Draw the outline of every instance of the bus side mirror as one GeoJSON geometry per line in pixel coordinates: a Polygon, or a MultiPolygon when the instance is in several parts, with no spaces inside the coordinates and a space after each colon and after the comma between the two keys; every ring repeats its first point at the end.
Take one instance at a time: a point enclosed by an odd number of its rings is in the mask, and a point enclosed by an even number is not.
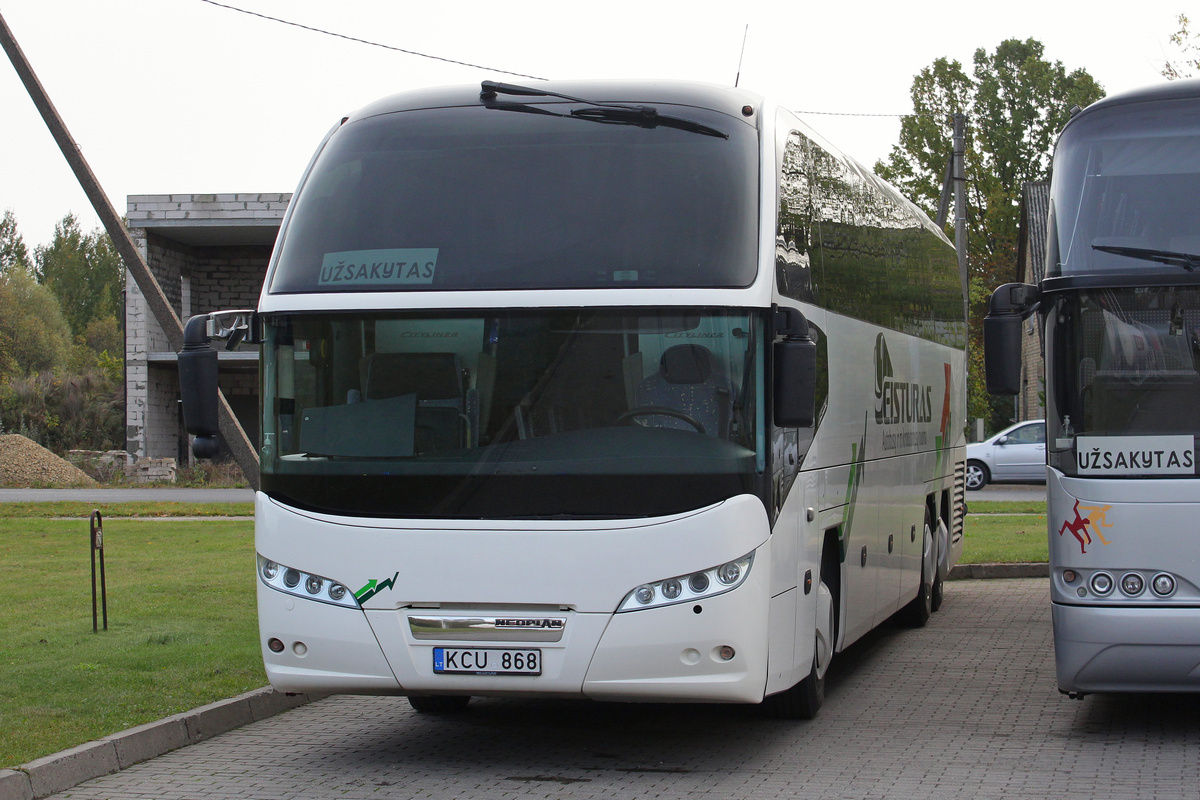
{"type": "Polygon", "coordinates": [[[776,426],[783,427],[811,428],[815,422],[816,385],[817,381],[817,346],[808,334],[808,322],[797,309],[787,308],[778,310],[782,324],[777,323],[777,331],[786,338],[773,344],[774,377],[773,390],[773,419],[776,426]]]}
{"type": "Polygon", "coordinates": [[[1021,372],[1021,341],[1022,321],[1019,315],[1010,313],[1000,315],[987,315],[984,320],[984,348],[986,385],[988,393],[1003,395],[1014,395],[1020,393],[1021,372]]]}
{"type": "Polygon", "coordinates": [[[986,388],[990,394],[1016,395],[1021,392],[1021,344],[1022,320],[1036,311],[1040,297],[1037,287],[1025,284],[1005,284],[994,291],[989,300],[989,311],[983,322],[986,388]]]}
{"type": "Polygon", "coordinates": [[[214,457],[218,450],[217,436],[219,432],[218,399],[218,353],[211,345],[207,332],[208,315],[197,315],[190,318],[185,327],[183,347],[178,355],[178,365],[184,425],[187,432],[195,437],[191,447],[196,458],[208,459],[214,457]]]}

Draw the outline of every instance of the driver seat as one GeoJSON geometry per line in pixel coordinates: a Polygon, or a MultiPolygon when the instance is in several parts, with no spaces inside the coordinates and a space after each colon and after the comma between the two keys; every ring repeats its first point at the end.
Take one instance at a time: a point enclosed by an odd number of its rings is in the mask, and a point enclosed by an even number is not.
{"type": "MultiPolygon", "coordinates": [[[[658,372],[640,383],[636,394],[637,406],[660,406],[675,409],[695,419],[709,436],[728,438],[732,409],[733,390],[730,380],[717,370],[712,353],[704,346],[693,344],[680,344],[667,349],[661,357],[658,372]]],[[[646,426],[695,431],[695,427],[681,419],[666,415],[645,414],[639,419],[646,426]]]]}

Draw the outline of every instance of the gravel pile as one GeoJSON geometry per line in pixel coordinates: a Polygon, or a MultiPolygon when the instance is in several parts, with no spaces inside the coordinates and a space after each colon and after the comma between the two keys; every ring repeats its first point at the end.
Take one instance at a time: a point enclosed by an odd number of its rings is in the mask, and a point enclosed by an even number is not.
{"type": "Polygon", "coordinates": [[[15,488],[61,488],[81,486],[97,486],[96,482],[84,472],[26,437],[16,434],[0,435],[0,486],[15,488]]]}

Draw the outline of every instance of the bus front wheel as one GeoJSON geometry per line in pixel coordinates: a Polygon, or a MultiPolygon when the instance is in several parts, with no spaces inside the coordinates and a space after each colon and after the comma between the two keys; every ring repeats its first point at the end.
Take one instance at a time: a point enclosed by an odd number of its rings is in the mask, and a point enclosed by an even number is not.
{"type": "Polygon", "coordinates": [[[814,655],[809,675],[788,690],[765,698],[762,706],[771,717],[786,719],[814,719],[823,703],[825,694],[825,677],[833,652],[836,623],[836,611],[832,592],[823,581],[818,584],[817,607],[818,623],[815,635],[814,655]]]}

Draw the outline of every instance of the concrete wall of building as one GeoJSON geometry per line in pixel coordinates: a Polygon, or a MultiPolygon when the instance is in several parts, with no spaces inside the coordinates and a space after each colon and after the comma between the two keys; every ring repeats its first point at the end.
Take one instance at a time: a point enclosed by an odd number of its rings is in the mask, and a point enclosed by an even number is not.
{"type": "MultiPolygon", "coordinates": [[[[177,313],[184,321],[193,314],[256,306],[275,235],[291,195],[282,193],[268,194],[137,195],[128,197],[127,218],[133,240],[177,313]]],[[[143,293],[127,273],[126,311],[126,378],[127,420],[126,449],[135,458],[190,458],[180,416],[177,366],[162,328],[149,311],[143,293]]],[[[221,386],[252,438],[257,436],[257,366],[253,360],[229,364],[222,360],[221,386]]]]}

